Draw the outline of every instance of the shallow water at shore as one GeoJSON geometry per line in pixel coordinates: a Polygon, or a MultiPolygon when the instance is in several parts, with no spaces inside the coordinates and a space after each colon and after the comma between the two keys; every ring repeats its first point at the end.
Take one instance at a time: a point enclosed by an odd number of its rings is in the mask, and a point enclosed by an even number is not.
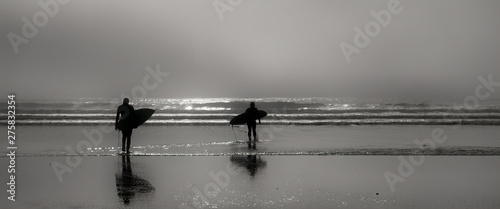
{"type": "MultiPolygon", "coordinates": [[[[242,126],[233,129],[229,126],[150,126],[146,125],[134,130],[132,137],[132,146],[131,150],[133,155],[223,155],[228,156],[236,154],[241,155],[250,154],[273,155],[500,155],[500,131],[497,126],[344,126],[283,126],[261,125],[257,127],[259,139],[255,144],[255,149],[248,149],[246,127],[242,126]],[[441,132],[445,140],[422,146],[414,140],[422,141],[431,138],[436,131],[441,132]]],[[[22,156],[55,156],[78,155],[116,155],[120,149],[119,141],[121,136],[119,132],[113,130],[111,126],[17,126],[17,155],[22,156]]],[[[2,140],[0,146],[7,147],[7,140],[2,140]]],[[[0,152],[0,156],[6,156],[7,150],[0,152]]],[[[6,132],[5,128],[0,130],[0,134],[6,132]]]]}

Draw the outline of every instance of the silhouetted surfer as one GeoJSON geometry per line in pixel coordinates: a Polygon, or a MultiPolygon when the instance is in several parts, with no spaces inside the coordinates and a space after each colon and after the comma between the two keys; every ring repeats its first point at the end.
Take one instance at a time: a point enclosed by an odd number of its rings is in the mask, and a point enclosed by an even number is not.
{"type": "Polygon", "coordinates": [[[126,147],[126,152],[129,153],[130,151],[130,145],[131,141],[132,129],[136,127],[134,125],[133,123],[134,109],[132,105],[129,105],[129,101],[128,97],[123,99],[123,104],[118,107],[117,112],[115,123],[115,130],[121,129],[122,133],[122,151],[125,152],[125,142],[127,142],[126,147]]]}
{"type": "Polygon", "coordinates": [[[257,108],[255,108],[255,103],[251,101],[249,109],[248,107],[245,112],[247,116],[247,124],[248,130],[249,144],[250,146],[251,139],[251,135],[253,131],[254,141],[254,143],[257,139],[256,136],[257,136],[256,131],[256,122],[257,118],[259,120],[259,124],[261,124],[261,121],[259,117],[259,113],[257,108]]]}

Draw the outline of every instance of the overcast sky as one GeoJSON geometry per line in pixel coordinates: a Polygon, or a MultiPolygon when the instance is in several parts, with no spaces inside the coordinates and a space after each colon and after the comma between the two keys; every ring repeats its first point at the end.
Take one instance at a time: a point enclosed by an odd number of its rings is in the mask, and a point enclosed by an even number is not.
{"type": "Polygon", "coordinates": [[[400,0],[400,14],[392,14],[390,22],[357,54],[352,54],[350,64],[339,46],[343,42],[354,46],[355,26],[365,31],[365,25],[374,19],[370,11],[388,10],[388,0],[245,0],[239,5],[232,6],[225,0],[219,0],[233,10],[223,13],[224,21],[220,19],[212,0],[125,1],[121,0],[74,0],[60,7],[58,12],[31,38],[25,38],[30,42],[18,44],[18,54],[7,36],[11,32],[23,37],[23,16],[33,23],[33,15],[42,10],[37,1],[0,0],[1,45],[0,66],[0,92],[3,96],[10,92],[17,93],[19,98],[46,98],[119,97],[123,94],[130,94],[133,88],[142,85],[144,77],[148,75],[147,66],[154,68],[159,64],[161,71],[171,73],[157,87],[147,92],[148,97],[341,97],[459,99],[472,95],[479,82],[476,77],[493,74],[493,80],[500,82],[500,0],[414,0],[400,0]]]}

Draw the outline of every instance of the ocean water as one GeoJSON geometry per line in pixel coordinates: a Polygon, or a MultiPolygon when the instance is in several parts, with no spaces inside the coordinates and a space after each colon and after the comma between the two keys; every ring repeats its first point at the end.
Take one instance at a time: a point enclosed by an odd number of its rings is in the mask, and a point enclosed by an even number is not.
{"type": "MultiPolygon", "coordinates": [[[[372,99],[368,100],[328,98],[259,98],[253,99],[217,98],[215,99],[153,99],[131,100],[131,104],[137,109],[150,108],[157,110],[152,118],[139,128],[134,130],[132,144],[133,155],[176,155],[199,156],[223,156],[257,154],[262,155],[500,155],[500,145],[498,125],[500,125],[500,101],[482,102],[478,108],[468,108],[455,101],[437,102],[389,100],[372,99]],[[228,121],[236,115],[245,111],[251,101],[256,102],[257,108],[268,112],[268,116],[264,118],[258,128],[259,141],[254,149],[247,149],[247,131],[245,126],[231,128],[228,121]],[[442,129],[449,139],[446,143],[440,143],[433,147],[420,148],[414,141],[429,138],[435,129],[442,129]]],[[[103,155],[116,155],[120,149],[120,134],[113,130],[116,108],[121,103],[120,99],[100,99],[44,100],[16,100],[16,136],[19,155],[32,156],[103,155]],[[89,141],[89,138],[102,138],[102,142],[88,146],[79,146],[83,142],[89,141]]],[[[6,101],[2,105],[2,124],[6,125],[6,101]]],[[[3,140],[0,145],[7,147],[7,140],[3,140]]],[[[6,133],[7,128],[1,128],[0,133],[6,133]]],[[[7,152],[1,151],[0,156],[6,156],[7,152]]]]}
{"type": "MultiPolygon", "coordinates": [[[[255,98],[251,99],[233,98],[185,99],[176,99],[158,98],[156,99],[132,99],[131,103],[136,109],[145,108],[151,108],[156,110],[155,115],[146,123],[150,125],[227,125],[232,117],[245,111],[251,101],[256,102],[257,108],[268,112],[268,116],[261,121],[265,124],[300,125],[436,125],[451,125],[455,124],[470,125],[500,125],[500,100],[491,100],[482,102],[476,107],[471,107],[464,105],[463,101],[446,101],[442,102],[414,101],[390,99],[321,98],[255,98]]],[[[24,125],[79,125],[106,124],[113,123],[117,106],[121,104],[121,99],[95,98],[93,99],[37,100],[16,100],[16,123],[24,125]]],[[[3,110],[0,114],[0,124],[6,124],[7,102],[1,102],[0,107],[3,110]]]]}
{"type": "MultiPolygon", "coordinates": [[[[3,200],[2,207],[11,208],[194,208],[202,200],[196,190],[202,191],[215,182],[210,172],[217,173],[234,167],[241,172],[231,176],[226,188],[206,202],[207,208],[475,208],[498,208],[499,203],[497,178],[499,171],[497,164],[500,153],[500,106],[498,101],[481,102],[480,107],[469,109],[454,101],[440,102],[319,98],[276,98],[242,99],[219,98],[215,99],[147,99],[130,101],[135,108],[154,108],[156,112],[151,120],[133,132],[131,155],[118,156],[121,150],[120,133],[113,129],[116,108],[121,103],[120,99],[25,100],[16,100],[16,159],[18,199],[14,202],[3,200]],[[258,127],[258,141],[252,149],[247,146],[247,131],[245,126],[230,127],[229,120],[246,109],[251,101],[255,101],[258,108],[269,113],[258,127]],[[414,167],[415,173],[405,178],[405,183],[398,183],[396,192],[390,190],[384,175],[387,171],[398,173],[402,163],[400,159],[411,160],[414,155],[424,155],[417,158],[426,160],[423,164],[414,167]],[[423,147],[415,141],[427,141],[437,129],[448,139],[423,147]],[[60,181],[53,165],[67,166],[71,171],[63,174],[60,181]]],[[[6,116],[6,102],[2,102],[0,135],[7,135],[6,116]]],[[[7,168],[11,161],[7,154],[13,150],[3,149],[0,153],[0,167],[7,168]]],[[[0,147],[9,147],[7,140],[0,140],[0,147]]],[[[8,182],[8,175],[0,175],[0,182],[8,182]]]]}

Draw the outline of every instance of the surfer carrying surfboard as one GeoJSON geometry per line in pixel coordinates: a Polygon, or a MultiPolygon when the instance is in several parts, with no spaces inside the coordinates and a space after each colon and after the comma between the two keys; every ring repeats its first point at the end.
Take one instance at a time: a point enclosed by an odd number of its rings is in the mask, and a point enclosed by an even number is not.
{"type": "Polygon", "coordinates": [[[136,128],[134,122],[134,109],[132,105],[129,105],[129,99],[124,97],[122,105],[120,105],[117,109],[117,111],[115,123],[115,130],[119,130],[118,129],[122,131],[122,151],[125,152],[125,142],[126,144],[126,152],[129,153],[130,151],[130,147],[132,131],[133,128],[136,128]]]}
{"type": "Polygon", "coordinates": [[[246,109],[245,113],[247,116],[247,122],[248,132],[249,142],[251,142],[251,135],[253,132],[254,140],[255,141],[257,140],[256,135],[257,137],[256,128],[256,122],[257,118],[259,120],[259,124],[261,124],[261,122],[258,109],[256,107],[255,109],[255,104],[256,103],[252,102],[250,103],[250,107],[246,109]]]}

